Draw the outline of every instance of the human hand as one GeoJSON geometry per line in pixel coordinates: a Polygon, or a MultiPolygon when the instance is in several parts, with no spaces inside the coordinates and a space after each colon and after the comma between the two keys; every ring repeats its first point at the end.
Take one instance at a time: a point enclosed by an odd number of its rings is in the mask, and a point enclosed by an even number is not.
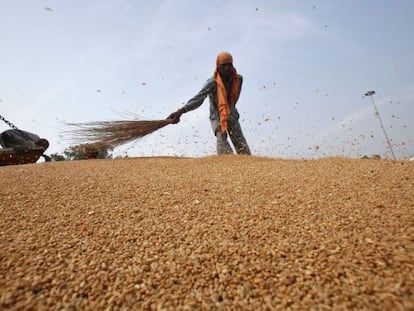
{"type": "Polygon", "coordinates": [[[175,124],[179,122],[180,120],[181,115],[185,112],[184,108],[182,108],[170,114],[167,118],[168,119],[172,120],[172,123],[175,124]]]}

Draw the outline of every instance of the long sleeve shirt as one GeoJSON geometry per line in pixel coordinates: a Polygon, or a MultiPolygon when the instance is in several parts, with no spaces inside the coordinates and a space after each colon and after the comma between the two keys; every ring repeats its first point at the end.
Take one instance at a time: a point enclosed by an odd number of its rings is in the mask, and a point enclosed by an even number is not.
{"type": "MultiPolygon", "coordinates": [[[[207,96],[209,97],[210,105],[210,120],[219,120],[220,118],[218,107],[217,86],[215,79],[213,77],[207,80],[207,81],[197,95],[192,98],[185,104],[183,108],[187,111],[195,110],[197,108],[201,106],[207,96]]],[[[232,83],[232,79],[225,84],[230,112],[228,119],[232,119],[236,120],[239,118],[239,114],[235,106],[239,98],[242,86],[243,81],[243,77],[240,75],[238,75],[239,83],[240,83],[239,92],[234,102],[231,102],[230,96],[230,92],[232,83]]]]}

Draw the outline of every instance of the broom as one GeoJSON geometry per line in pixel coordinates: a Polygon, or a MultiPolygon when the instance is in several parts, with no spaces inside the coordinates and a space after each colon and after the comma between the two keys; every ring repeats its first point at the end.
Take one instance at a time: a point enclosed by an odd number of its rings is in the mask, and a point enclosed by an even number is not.
{"type": "Polygon", "coordinates": [[[67,125],[73,128],[72,130],[66,132],[74,139],[97,149],[112,149],[123,144],[134,141],[154,132],[169,124],[176,123],[173,119],[167,119],[163,120],[141,120],[101,121],[81,123],[68,123],[67,125]]]}

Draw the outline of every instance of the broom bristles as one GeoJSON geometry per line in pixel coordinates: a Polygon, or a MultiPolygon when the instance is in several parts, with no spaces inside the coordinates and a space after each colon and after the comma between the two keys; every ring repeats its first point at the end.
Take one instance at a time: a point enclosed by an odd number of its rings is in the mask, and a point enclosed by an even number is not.
{"type": "Polygon", "coordinates": [[[169,124],[174,122],[170,119],[166,119],[164,120],[138,120],[116,121],[101,121],[82,123],[69,123],[68,125],[74,129],[67,132],[75,140],[82,143],[96,147],[98,149],[112,149],[123,144],[139,139],[169,124]]]}

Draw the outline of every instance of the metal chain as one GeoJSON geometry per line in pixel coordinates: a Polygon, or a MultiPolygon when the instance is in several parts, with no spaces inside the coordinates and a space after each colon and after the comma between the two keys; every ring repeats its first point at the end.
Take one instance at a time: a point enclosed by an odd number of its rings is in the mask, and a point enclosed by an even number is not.
{"type": "Polygon", "coordinates": [[[1,120],[3,121],[13,129],[21,131],[16,127],[16,126],[9,121],[4,118],[4,117],[0,115],[0,120],[1,120]]]}
{"type": "Polygon", "coordinates": [[[19,131],[23,137],[31,141],[35,141],[24,132],[18,128],[12,123],[4,118],[4,117],[0,115],[0,120],[2,120],[3,121],[13,129],[19,131]]]}

